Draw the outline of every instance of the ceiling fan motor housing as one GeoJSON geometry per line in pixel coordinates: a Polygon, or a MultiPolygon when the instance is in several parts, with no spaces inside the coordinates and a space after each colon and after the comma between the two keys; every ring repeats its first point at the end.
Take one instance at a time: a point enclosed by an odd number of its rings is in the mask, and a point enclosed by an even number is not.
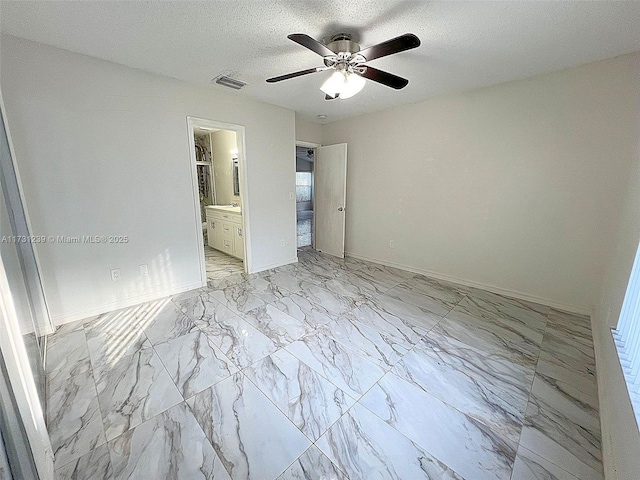
{"type": "Polygon", "coordinates": [[[360,51],[360,47],[358,43],[351,40],[351,35],[342,33],[331,36],[330,42],[326,45],[329,49],[337,54],[343,52],[356,53],[360,51]]]}

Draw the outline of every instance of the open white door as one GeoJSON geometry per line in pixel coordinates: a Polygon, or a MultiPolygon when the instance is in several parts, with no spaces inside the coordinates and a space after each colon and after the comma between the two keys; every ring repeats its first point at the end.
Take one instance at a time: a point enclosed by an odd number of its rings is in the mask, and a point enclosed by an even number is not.
{"type": "Polygon", "coordinates": [[[315,209],[315,249],[322,252],[339,257],[344,259],[346,186],[347,160],[347,143],[317,147],[314,171],[315,209]]]}

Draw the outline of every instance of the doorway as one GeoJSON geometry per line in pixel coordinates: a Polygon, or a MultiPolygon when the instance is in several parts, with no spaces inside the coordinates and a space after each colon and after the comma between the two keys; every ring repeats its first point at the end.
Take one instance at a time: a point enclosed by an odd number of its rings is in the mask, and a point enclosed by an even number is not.
{"type": "Polygon", "coordinates": [[[314,170],[315,148],[296,145],[296,218],[297,248],[309,247],[313,247],[314,241],[314,170]]]}
{"type": "Polygon", "coordinates": [[[298,243],[298,248],[310,248],[344,259],[345,241],[347,152],[347,143],[324,146],[306,143],[296,143],[296,204],[298,243]]]}
{"type": "Polygon", "coordinates": [[[244,127],[191,117],[187,119],[194,190],[194,205],[203,283],[216,283],[231,275],[249,272],[248,244],[247,240],[248,226],[247,212],[248,204],[245,178],[244,143],[244,127]]]}

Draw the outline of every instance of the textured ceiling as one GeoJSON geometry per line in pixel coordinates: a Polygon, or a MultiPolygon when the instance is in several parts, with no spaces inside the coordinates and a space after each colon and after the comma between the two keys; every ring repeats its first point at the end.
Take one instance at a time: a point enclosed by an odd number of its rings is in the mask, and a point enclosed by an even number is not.
{"type": "MultiPolygon", "coordinates": [[[[321,123],[423,100],[436,95],[486,86],[640,50],[640,2],[493,2],[361,1],[272,1],[106,2],[2,1],[0,5],[0,28],[2,32],[197,84],[209,84],[210,80],[223,72],[249,83],[239,94],[293,109],[304,118],[321,123]],[[411,81],[404,90],[396,91],[369,81],[361,94],[347,100],[325,101],[319,87],[328,73],[323,72],[275,84],[265,84],[268,77],[321,65],[321,57],[288,40],[286,34],[302,32],[319,39],[340,32],[351,33],[364,47],[409,32],[419,36],[423,45],[417,49],[373,61],[372,66],[406,77],[411,81]],[[317,120],[318,113],[328,115],[326,120],[317,120]]],[[[211,84],[212,89],[225,88],[211,84]]]]}

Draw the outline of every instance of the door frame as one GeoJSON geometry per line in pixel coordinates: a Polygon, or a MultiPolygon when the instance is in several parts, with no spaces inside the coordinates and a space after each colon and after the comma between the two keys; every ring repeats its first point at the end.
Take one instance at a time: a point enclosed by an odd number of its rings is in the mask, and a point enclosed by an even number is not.
{"type": "MultiPolygon", "coordinates": [[[[316,222],[315,207],[315,186],[313,185],[314,181],[312,184],[312,204],[314,212],[312,222],[312,241],[311,248],[315,249],[316,222]]],[[[315,168],[316,152],[317,148],[323,146],[319,143],[308,142],[302,141],[296,141],[295,144],[297,148],[299,146],[307,148],[313,148],[314,152],[314,179],[315,177],[315,168]]],[[[297,208],[296,210],[296,247],[297,245],[297,208]]],[[[296,173],[297,171],[297,159],[296,161],[296,173]]]]}
{"type": "MultiPolygon", "coordinates": [[[[37,330],[36,334],[45,339],[45,345],[42,358],[43,368],[46,363],[46,336],[54,333],[55,329],[49,307],[45,285],[45,281],[42,275],[41,262],[37,243],[30,243],[29,245],[33,255],[33,263],[29,262],[23,266],[28,288],[33,292],[40,292],[42,296],[32,300],[35,302],[32,308],[36,308],[47,323],[44,325],[35,325],[37,330]]],[[[7,114],[2,94],[0,91],[0,112],[7,140],[10,155],[9,159],[12,165],[15,182],[18,187],[16,191],[12,191],[6,192],[12,197],[11,202],[22,207],[22,218],[26,227],[26,231],[15,232],[16,235],[32,235],[33,230],[22,185],[23,184],[17,164],[17,159],[9,128],[7,114]]],[[[22,244],[17,244],[18,247],[22,244]]]]}
{"type": "MultiPolygon", "coordinates": [[[[250,222],[248,212],[250,211],[249,204],[249,192],[247,178],[247,171],[245,129],[243,125],[228,123],[191,116],[187,116],[187,127],[189,151],[189,157],[192,187],[194,219],[196,223],[196,242],[201,270],[201,279],[203,287],[207,285],[206,266],[203,238],[196,164],[194,130],[197,126],[207,129],[235,131],[238,154],[238,161],[240,194],[242,206],[242,211],[244,254],[244,269],[246,273],[251,273],[253,269],[251,250],[250,222]]],[[[212,160],[212,171],[213,169],[213,158],[212,160]]]]}
{"type": "MultiPolygon", "coordinates": [[[[38,474],[40,478],[52,478],[54,455],[47,429],[42,403],[46,403],[46,394],[41,404],[40,398],[23,338],[3,262],[0,257],[0,349],[2,358],[0,375],[5,376],[1,381],[0,394],[4,397],[7,393],[12,399],[2,398],[2,407],[12,408],[11,403],[15,402],[14,407],[20,415],[11,415],[11,425],[4,425],[12,430],[10,435],[17,435],[16,441],[22,441],[22,448],[29,449],[38,474]],[[20,432],[20,427],[24,429],[24,433],[20,432]]],[[[30,288],[38,289],[42,295],[38,300],[38,307],[48,325],[35,325],[36,331],[32,332],[40,337],[54,332],[46,297],[36,244],[32,243],[33,262],[22,269],[30,288]]],[[[32,230],[19,171],[17,167],[15,152],[9,128],[7,114],[3,98],[0,91],[0,111],[8,145],[14,178],[18,188],[8,192],[11,202],[22,205],[22,215],[27,232],[16,232],[17,235],[29,234],[32,230]]],[[[46,358],[46,341],[40,353],[43,371],[46,358]]],[[[22,458],[20,460],[26,462],[31,459],[22,458]]],[[[24,464],[24,468],[29,469],[28,465],[24,464]]],[[[1,203],[5,198],[0,198],[1,203]]]]}
{"type": "Polygon", "coordinates": [[[2,352],[3,366],[7,371],[0,371],[0,375],[4,376],[0,393],[2,408],[10,409],[15,408],[19,414],[6,420],[12,423],[3,425],[12,437],[8,441],[17,442],[18,456],[20,471],[29,471],[29,458],[23,456],[31,453],[39,478],[53,478],[54,455],[45,421],[45,413],[42,408],[25,346],[18,324],[18,319],[2,260],[0,258],[0,351],[2,352]],[[22,427],[27,438],[22,437],[21,427],[22,427]]]}

